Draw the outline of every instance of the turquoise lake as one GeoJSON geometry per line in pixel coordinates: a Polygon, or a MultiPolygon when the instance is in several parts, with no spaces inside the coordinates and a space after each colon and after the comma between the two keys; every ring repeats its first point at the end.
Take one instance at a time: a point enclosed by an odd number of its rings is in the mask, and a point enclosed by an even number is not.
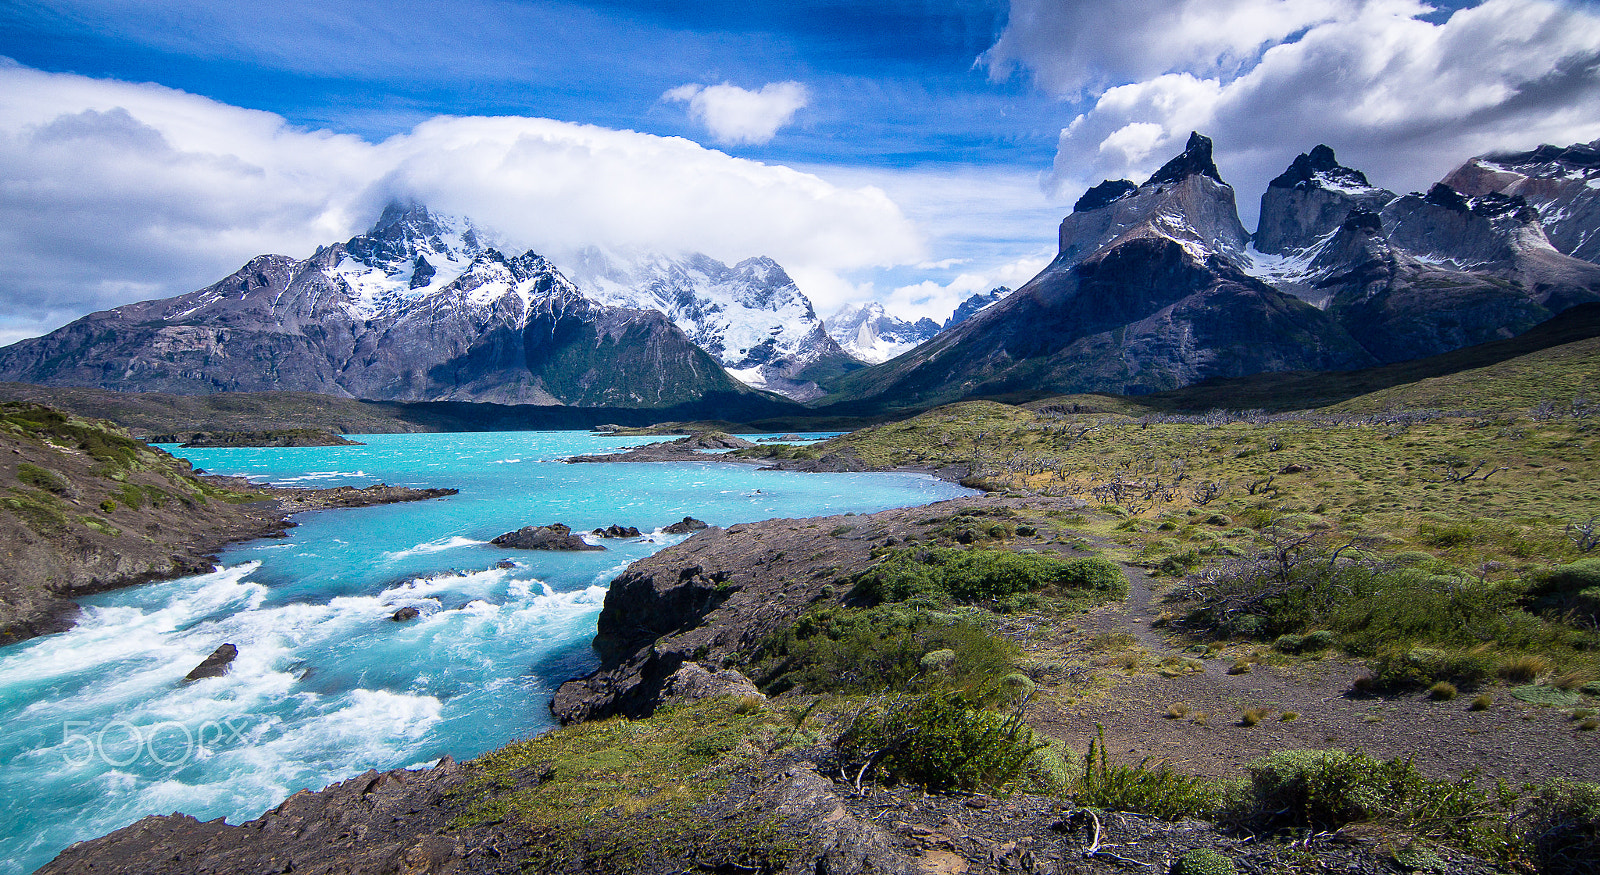
{"type": "Polygon", "coordinates": [[[292,486],[389,485],[456,487],[461,494],[440,500],[299,515],[287,538],[241,543],[223,553],[218,571],[92,597],[73,630],[0,649],[0,849],[0,875],[31,872],[72,842],[100,835],[148,815],[182,811],[201,819],[249,820],[301,789],[314,789],[368,770],[428,765],[447,753],[461,760],[553,726],[546,704],[558,683],[595,667],[589,644],[607,585],[628,563],[684,539],[658,530],[688,515],[718,526],[778,517],[808,517],[922,504],[969,493],[957,485],[909,474],[796,474],[725,463],[565,464],[561,458],[660,440],[561,432],[360,436],[367,446],[338,448],[174,450],[204,469],[292,486]],[[507,550],[488,544],[496,534],[553,521],[584,531],[617,523],[649,533],[643,538],[605,541],[605,552],[559,553],[507,550]],[[223,642],[237,645],[239,656],[224,677],[184,684],[182,677],[223,642]],[[406,605],[419,609],[420,619],[396,624],[389,616],[406,605]]]}

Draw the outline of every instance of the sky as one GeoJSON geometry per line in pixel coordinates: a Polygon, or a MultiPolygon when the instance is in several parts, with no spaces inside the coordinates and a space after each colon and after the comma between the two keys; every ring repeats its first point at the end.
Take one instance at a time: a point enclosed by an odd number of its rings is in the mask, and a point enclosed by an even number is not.
{"type": "Polygon", "coordinates": [[[390,200],[416,200],[494,229],[512,248],[551,252],[588,245],[704,252],[729,262],[764,254],[781,262],[825,316],[845,303],[880,300],[897,316],[943,318],[969,293],[1026,282],[1054,256],[1056,227],[1081,192],[1106,177],[1142,180],[1181,149],[1191,129],[1208,135],[1249,228],[1267,181],[1319,142],[1391,191],[1423,190],[1471,155],[1600,138],[1600,8],[1595,1],[1505,0],[1427,4],[1405,0],[754,0],[543,2],[539,0],[328,0],[231,4],[185,0],[0,0],[0,344],[46,332],[95,309],[202,288],[264,252],[301,257],[366,230],[390,200]]]}

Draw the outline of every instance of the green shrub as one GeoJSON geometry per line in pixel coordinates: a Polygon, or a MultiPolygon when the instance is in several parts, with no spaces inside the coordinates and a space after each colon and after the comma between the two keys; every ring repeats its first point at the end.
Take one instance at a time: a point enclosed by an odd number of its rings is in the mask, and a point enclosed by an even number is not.
{"type": "Polygon", "coordinates": [[[1035,752],[1047,746],[1018,716],[1006,717],[980,709],[959,694],[947,691],[900,699],[884,706],[868,707],[858,714],[836,743],[843,762],[867,767],[868,774],[876,769],[891,780],[917,785],[932,793],[959,790],[1005,791],[1018,781],[1035,752]]]}
{"type": "Polygon", "coordinates": [[[1475,785],[1475,773],[1470,772],[1454,783],[1425,779],[1407,759],[1376,760],[1360,753],[1339,751],[1287,750],[1256,761],[1247,766],[1250,782],[1243,819],[1253,828],[1269,830],[1286,829],[1334,830],[1351,823],[1380,822],[1410,834],[1450,842],[1468,850],[1493,851],[1504,846],[1503,813],[1496,801],[1475,785]]]}
{"type": "Polygon", "coordinates": [[[1584,875],[1595,872],[1595,861],[1600,859],[1600,785],[1559,779],[1547,783],[1523,800],[1513,820],[1513,830],[1524,843],[1541,875],[1584,875]]]}
{"type": "Polygon", "coordinates": [[[1372,672],[1364,686],[1373,692],[1391,692],[1430,687],[1440,683],[1449,683],[1458,687],[1474,687],[1493,675],[1496,660],[1488,654],[1477,650],[1461,651],[1416,647],[1400,651],[1389,651],[1381,653],[1370,662],[1372,672]]]}
{"type": "Polygon", "coordinates": [[[56,495],[65,495],[71,490],[66,481],[51,471],[27,462],[18,463],[16,474],[19,481],[25,485],[40,489],[56,495]]]}
{"type": "Polygon", "coordinates": [[[1102,729],[1095,740],[1091,740],[1077,797],[1078,804],[1103,809],[1147,814],[1166,820],[1175,820],[1191,816],[1206,816],[1218,810],[1223,798],[1223,786],[1208,779],[1177,773],[1165,761],[1153,766],[1148,758],[1133,766],[1108,763],[1102,729]]]}
{"type": "Polygon", "coordinates": [[[1532,610],[1545,614],[1562,615],[1573,614],[1593,622],[1600,616],[1600,558],[1591,558],[1545,570],[1534,576],[1525,594],[1525,603],[1532,610]]]}
{"type": "Polygon", "coordinates": [[[752,674],[767,693],[775,695],[797,687],[812,693],[833,692],[873,694],[904,690],[913,685],[920,689],[949,688],[963,691],[970,699],[988,703],[1006,697],[1000,680],[1012,672],[1018,647],[968,619],[897,605],[883,605],[867,609],[832,606],[811,610],[790,627],[766,638],[757,650],[753,661],[760,667],[752,674]]]}
{"type": "Polygon", "coordinates": [[[874,603],[920,600],[931,603],[959,602],[964,603],[992,602],[1031,593],[1119,598],[1126,595],[1126,582],[1116,564],[1100,558],[1057,559],[1052,557],[986,549],[937,548],[933,549],[904,548],[888,553],[879,564],[859,574],[854,582],[863,597],[874,603]]]}
{"type": "Polygon", "coordinates": [[[1234,875],[1237,870],[1230,859],[1211,849],[1197,848],[1184,853],[1175,861],[1170,871],[1172,875],[1234,875]]]}

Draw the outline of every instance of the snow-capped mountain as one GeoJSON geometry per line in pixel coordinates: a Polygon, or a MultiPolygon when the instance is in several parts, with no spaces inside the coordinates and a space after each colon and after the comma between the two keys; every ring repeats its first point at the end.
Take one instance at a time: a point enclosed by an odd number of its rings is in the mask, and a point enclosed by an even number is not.
{"type": "Polygon", "coordinates": [[[947,330],[971,318],[981,312],[998,303],[1013,291],[1010,287],[1000,286],[987,292],[981,293],[975,293],[957,306],[939,330],[947,330]]]}
{"type": "Polygon", "coordinates": [[[913,323],[888,314],[880,303],[874,301],[863,304],[847,304],[825,320],[827,332],[846,353],[863,362],[880,363],[893,358],[913,348],[936,335],[941,330],[938,324],[925,317],[913,323]]]}
{"type": "Polygon", "coordinates": [[[697,401],[708,393],[748,393],[659,312],[606,307],[583,296],[548,260],[532,252],[508,257],[465,220],[432,214],[421,206],[390,205],[369,232],[300,260],[278,255],[258,256],[230,277],[197,292],[96,312],[43,337],[24,340],[0,351],[0,380],[195,394],[222,391],[300,390],[367,399],[488,401],[514,403],[652,407],[697,401]]]}
{"type": "Polygon", "coordinates": [[[1561,253],[1593,263],[1600,263],[1600,139],[1589,143],[1561,147],[1545,145],[1529,152],[1492,154],[1471,159],[1446,177],[1442,182],[1464,195],[1475,198],[1493,193],[1521,197],[1538,212],[1540,224],[1552,245],[1561,253]]]}
{"type": "Polygon", "coordinates": [[[809,300],[776,262],[766,257],[748,258],[731,267],[702,253],[673,256],[655,252],[630,252],[589,247],[561,258],[562,268],[584,294],[601,305],[661,311],[702,349],[718,360],[734,377],[751,386],[777,392],[797,400],[808,400],[824,394],[815,381],[853,366],[846,355],[824,329],[809,300]]]}

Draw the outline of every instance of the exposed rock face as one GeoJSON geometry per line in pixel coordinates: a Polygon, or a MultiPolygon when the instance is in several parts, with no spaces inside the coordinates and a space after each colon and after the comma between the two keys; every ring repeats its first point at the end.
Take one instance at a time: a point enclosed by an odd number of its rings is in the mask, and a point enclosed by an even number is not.
{"type": "Polygon", "coordinates": [[[603,546],[590,544],[581,537],[572,534],[570,527],[560,523],[541,526],[526,526],[518,530],[500,535],[490,541],[494,545],[513,549],[567,551],[595,551],[606,550],[603,546]]]}
{"type": "Polygon", "coordinates": [[[655,707],[675,703],[690,702],[712,697],[728,695],[754,698],[761,701],[766,698],[750,679],[736,670],[728,669],[713,671],[696,662],[687,662],[667,679],[655,707]]]}
{"type": "Polygon", "coordinates": [[[863,362],[876,363],[887,361],[929,339],[939,332],[941,326],[924,317],[913,323],[888,314],[879,302],[845,305],[826,320],[827,330],[846,353],[863,362]]]}
{"type": "Polygon", "coordinates": [[[195,394],[223,391],[304,390],[339,396],[389,400],[447,400],[652,407],[692,401],[709,392],[749,392],[660,313],[607,307],[585,298],[548,260],[531,252],[510,256],[490,246],[468,221],[433,215],[421,207],[391,206],[369,233],[321,250],[304,261],[277,255],[259,256],[231,276],[195,293],[96,312],[43,337],[21,341],[0,351],[0,378],[34,383],[195,394]]]}
{"type": "Polygon", "coordinates": [[[221,645],[185,676],[183,680],[188,682],[215,677],[219,677],[226,674],[231,664],[239,654],[236,645],[229,643],[221,645]]]}
{"type": "Polygon", "coordinates": [[[1600,263],[1600,170],[1600,139],[1590,143],[1561,147],[1545,145],[1529,152],[1492,154],[1471,159],[1447,176],[1442,182],[1462,194],[1474,198],[1493,193],[1521,197],[1538,212],[1541,224],[1550,242],[1559,252],[1593,263],[1600,263]]]}
{"type": "Polygon", "coordinates": [[[662,529],[663,533],[670,534],[686,534],[709,528],[708,524],[692,517],[686,516],[681,521],[668,525],[662,529]]]}
{"type": "Polygon", "coordinates": [[[1307,153],[1300,154],[1284,173],[1272,180],[1261,199],[1259,227],[1253,239],[1255,249],[1263,253],[1281,254],[1306,248],[1339,227],[1354,209],[1377,213],[1394,197],[1393,193],[1371,185],[1363,173],[1339,164],[1333,150],[1325,145],[1319,145],[1307,153]]]}

